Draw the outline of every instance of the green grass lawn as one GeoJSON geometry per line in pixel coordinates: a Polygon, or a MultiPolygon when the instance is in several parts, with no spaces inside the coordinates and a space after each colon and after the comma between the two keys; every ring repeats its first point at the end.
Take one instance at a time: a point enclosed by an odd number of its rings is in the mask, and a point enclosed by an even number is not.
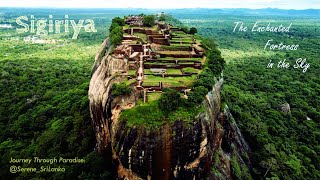
{"type": "Polygon", "coordinates": [[[131,79],[125,82],[127,86],[128,84],[129,86],[134,84],[135,82],[136,84],[136,79],[131,79]]]}
{"type": "Polygon", "coordinates": [[[142,40],[145,42],[147,42],[147,35],[142,33],[134,33],[135,36],[139,36],[141,39],[142,40]]]}
{"type": "Polygon", "coordinates": [[[163,58],[158,58],[156,59],[163,60],[191,60],[200,61],[203,59],[201,58],[176,58],[170,57],[167,57],[163,58]]]}
{"type": "Polygon", "coordinates": [[[179,62],[179,64],[193,64],[193,62],[189,63],[191,62],[185,62],[181,61],[183,62],[179,62]]]}
{"type": "Polygon", "coordinates": [[[186,35],[186,33],[182,31],[174,31],[174,34],[181,34],[186,35]]]}
{"type": "Polygon", "coordinates": [[[173,60],[178,60],[179,61],[179,65],[180,64],[186,61],[193,61],[190,63],[195,62],[201,62],[201,59],[197,59],[187,58],[176,59],[176,58],[171,57],[167,59],[162,59],[158,58],[158,60],[165,60],[163,61],[168,60],[166,61],[173,60]]]}
{"type": "Polygon", "coordinates": [[[184,55],[190,55],[190,52],[188,51],[162,51],[158,53],[162,54],[171,55],[177,54],[184,55]]]}
{"type": "Polygon", "coordinates": [[[170,44],[172,46],[179,46],[177,47],[182,46],[188,47],[192,45],[192,42],[185,42],[175,41],[171,41],[170,44]]]}
{"type": "Polygon", "coordinates": [[[192,43],[193,41],[189,39],[177,39],[169,41],[172,43],[182,43],[183,44],[192,43]]]}
{"type": "Polygon", "coordinates": [[[155,25],[152,27],[144,27],[144,29],[149,30],[151,30],[156,31],[158,27],[159,26],[155,25]]]}
{"type": "Polygon", "coordinates": [[[183,44],[177,43],[179,44],[171,44],[171,46],[162,46],[160,47],[164,50],[173,51],[188,51],[190,46],[190,44],[183,44]]]}
{"type": "Polygon", "coordinates": [[[153,81],[143,81],[143,86],[159,86],[159,82],[155,81],[151,82],[153,81]]]}
{"type": "Polygon", "coordinates": [[[179,38],[173,37],[172,40],[192,40],[192,37],[185,37],[181,38],[183,37],[179,38]]]}
{"type": "Polygon", "coordinates": [[[181,70],[182,72],[191,73],[200,73],[201,71],[201,70],[189,67],[188,68],[184,68],[181,70]]]}
{"type": "Polygon", "coordinates": [[[144,85],[149,84],[153,84],[158,85],[160,81],[161,82],[164,84],[162,85],[174,87],[181,86],[191,86],[192,82],[195,80],[196,76],[197,75],[193,75],[189,77],[167,77],[163,78],[159,76],[147,75],[146,75],[143,83],[144,85]]]}
{"type": "Polygon", "coordinates": [[[178,41],[174,40],[173,42],[171,39],[170,44],[172,47],[173,45],[180,46],[189,46],[194,42],[190,41],[178,41]]]}
{"type": "Polygon", "coordinates": [[[150,92],[147,94],[148,100],[149,103],[158,99],[159,99],[162,93],[160,92],[150,92]]]}
{"type": "Polygon", "coordinates": [[[172,46],[186,46],[187,47],[192,45],[192,42],[185,42],[175,41],[171,41],[170,44],[172,46]]]}
{"type": "Polygon", "coordinates": [[[143,64],[147,65],[175,65],[173,63],[159,62],[148,62],[143,64]]]}
{"type": "Polygon", "coordinates": [[[144,74],[153,74],[153,72],[149,69],[144,69],[144,74]]]}
{"type": "MultiPolygon", "coordinates": [[[[166,74],[182,74],[180,69],[167,69],[166,72],[166,74]]],[[[155,74],[149,69],[144,69],[144,73],[147,74],[155,74]]]]}
{"type": "Polygon", "coordinates": [[[181,70],[179,69],[167,69],[166,72],[166,74],[182,74],[181,70]]]}
{"type": "Polygon", "coordinates": [[[190,35],[183,33],[173,33],[172,36],[173,34],[174,38],[192,38],[192,35],[190,35]]]}
{"type": "Polygon", "coordinates": [[[133,76],[137,75],[136,74],[136,70],[129,70],[128,73],[128,75],[133,76]]]}

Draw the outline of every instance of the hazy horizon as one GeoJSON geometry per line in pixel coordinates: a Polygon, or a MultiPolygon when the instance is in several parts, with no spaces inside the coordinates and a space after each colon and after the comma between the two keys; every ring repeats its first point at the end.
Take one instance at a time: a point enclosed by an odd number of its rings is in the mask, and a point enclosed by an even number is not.
{"type": "Polygon", "coordinates": [[[231,0],[218,0],[214,1],[210,0],[201,0],[197,1],[191,0],[177,0],[173,1],[167,0],[156,1],[132,0],[117,0],[116,2],[103,0],[81,0],[77,1],[73,0],[66,1],[60,0],[51,1],[47,0],[8,0],[1,3],[0,7],[17,8],[66,8],[97,9],[125,9],[129,8],[142,9],[193,9],[197,8],[210,9],[259,9],[271,8],[274,9],[295,10],[320,9],[320,2],[317,0],[309,0],[305,1],[295,0],[248,0],[244,2],[237,1],[231,0]]]}
{"type": "Polygon", "coordinates": [[[169,8],[137,8],[126,7],[120,8],[112,8],[86,7],[13,7],[5,6],[7,7],[0,6],[0,10],[2,8],[7,8],[26,9],[89,9],[87,10],[93,9],[93,10],[95,9],[100,10],[98,9],[105,10],[103,9],[118,10],[129,9],[133,9],[140,10],[138,9],[147,10],[172,10],[195,9],[209,9],[207,10],[213,9],[211,10],[218,9],[224,10],[233,9],[240,9],[259,10],[267,9],[282,10],[294,10],[298,11],[309,10],[320,10],[320,8],[315,8],[297,9],[292,9],[274,8],[269,7],[263,8],[169,8]]]}

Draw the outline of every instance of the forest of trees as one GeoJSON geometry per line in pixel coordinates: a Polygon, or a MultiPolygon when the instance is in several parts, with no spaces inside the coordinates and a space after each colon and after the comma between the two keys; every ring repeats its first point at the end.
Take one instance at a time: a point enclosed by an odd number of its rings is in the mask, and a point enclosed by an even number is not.
{"type": "Polygon", "coordinates": [[[143,22],[144,26],[151,27],[155,25],[155,16],[153,15],[144,15],[144,17],[143,22]]]}
{"type": "Polygon", "coordinates": [[[121,17],[117,17],[112,19],[112,23],[109,29],[110,34],[109,35],[110,39],[110,43],[113,45],[117,45],[121,43],[123,38],[123,32],[124,34],[122,26],[126,25],[125,24],[124,19],[120,18],[121,17]]]}
{"type": "MultiPolygon", "coordinates": [[[[91,70],[95,55],[102,41],[106,37],[106,33],[111,22],[105,19],[101,19],[96,22],[98,33],[80,33],[78,40],[71,40],[71,34],[61,34],[58,38],[64,39],[64,44],[34,44],[21,41],[0,40],[0,91],[1,95],[0,100],[0,168],[1,179],[11,179],[15,178],[22,179],[42,178],[49,179],[112,179],[110,160],[98,154],[95,150],[95,139],[89,109],[88,90],[91,70]],[[54,164],[49,166],[54,167],[59,166],[65,168],[65,172],[57,173],[10,173],[9,169],[11,165],[26,167],[33,167],[48,166],[48,163],[36,164],[17,163],[9,164],[11,158],[32,158],[36,156],[40,158],[76,158],[83,158],[86,162],[82,164],[54,164]]],[[[1,38],[6,33],[15,34],[14,29],[0,29],[1,38]]],[[[16,18],[18,12],[9,14],[16,18]]],[[[36,12],[40,17],[43,13],[36,12]]],[[[82,18],[81,13],[77,18],[82,18]]]]}
{"type": "Polygon", "coordinates": [[[251,158],[253,163],[253,174],[255,179],[320,179],[320,160],[319,156],[320,148],[320,81],[319,77],[320,65],[318,59],[320,43],[319,35],[320,29],[316,25],[317,20],[313,17],[267,16],[226,16],[214,14],[201,15],[195,13],[192,15],[184,14],[177,15],[177,18],[191,26],[197,26],[199,34],[210,38],[214,38],[227,62],[224,73],[225,82],[223,91],[223,99],[228,105],[235,120],[252,150],[251,158]],[[294,26],[290,35],[262,33],[232,33],[235,19],[244,21],[248,24],[254,24],[258,19],[262,22],[269,22],[273,21],[278,24],[287,24],[293,22],[294,26]],[[275,61],[286,59],[293,64],[300,57],[307,58],[312,67],[305,73],[297,69],[269,69],[265,67],[270,59],[275,61]],[[299,43],[301,50],[293,52],[282,51],[264,51],[263,46],[270,39],[289,44],[299,43]],[[287,102],[290,106],[290,113],[282,112],[281,106],[287,102]]]}

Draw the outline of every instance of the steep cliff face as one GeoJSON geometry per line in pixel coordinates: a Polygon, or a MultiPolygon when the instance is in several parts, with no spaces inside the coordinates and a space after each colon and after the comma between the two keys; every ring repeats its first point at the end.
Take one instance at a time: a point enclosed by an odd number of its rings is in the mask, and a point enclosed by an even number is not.
{"type": "MultiPolygon", "coordinates": [[[[113,82],[121,81],[121,77],[119,77],[114,69],[120,70],[125,68],[125,64],[118,64],[115,66],[111,57],[106,52],[105,56],[96,58],[95,66],[90,83],[89,94],[91,115],[96,134],[98,152],[103,153],[111,149],[114,164],[116,167],[119,178],[140,179],[198,179],[202,178],[219,179],[231,179],[236,177],[233,172],[232,163],[234,159],[242,166],[250,166],[250,162],[248,156],[249,148],[243,139],[241,134],[227,108],[221,109],[221,100],[220,93],[224,79],[217,80],[217,81],[211,92],[208,93],[202,105],[205,107],[205,111],[196,116],[192,124],[187,124],[182,121],[177,121],[171,124],[165,124],[160,129],[148,130],[143,127],[128,127],[125,122],[118,120],[119,115],[123,109],[130,108],[134,106],[137,99],[137,95],[133,93],[129,96],[125,96],[114,98],[111,95],[111,87],[113,82]]],[[[103,48],[98,54],[102,54],[107,51],[103,48]]]]}
{"type": "Polygon", "coordinates": [[[97,140],[97,147],[98,151],[102,153],[106,151],[111,141],[110,130],[111,116],[112,116],[110,104],[112,100],[110,95],[113,82],[121,80],[122,77],[116,76],[117,70],[125,70],[126,66],[124,63],[112,63],[116,60],[108,55],[109,51],[107,43],[108,41],[108,37],[102,44],[99,52],[96,56],[89,88],[90,112],[92,118],[92,122],[95,132],[97,140]]]}

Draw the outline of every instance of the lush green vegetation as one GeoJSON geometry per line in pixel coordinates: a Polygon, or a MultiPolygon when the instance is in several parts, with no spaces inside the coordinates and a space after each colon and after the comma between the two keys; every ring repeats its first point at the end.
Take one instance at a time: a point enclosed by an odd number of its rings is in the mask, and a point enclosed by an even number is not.
{"type": "Polygon", "coordinates": [[[166,21],[166,16],[163,14],[161,14],[159,18],[159,21],[166,21]]]}
{"type": "Polygon", "coordinates": [[[145,15],[143,21],[144,26],[151,27],[155,25],[155,16],[153,15],[145,15]]]}
{"type": "Polygon", "coordinates": [[[112,95],[116,96],[125,95],[129,95],[132,91],[131,87],[124,82],[120,82],[122,83],[117,83],[112,85],[112,95]]]}
{"type": "Polygon", "coordinates": [[[125,23],[124,19],[119,17],[116,17],[112,19],[112,23],[111,26],[114,24],[116,24],[120,26],[124,26],[125,24],[125,23]]]}
{"type": "Polygon", "coordinates": [[[166,72],[166,74],[182,74],[180,69],[167,69],[166,72]]]}
{"type": "Polygon", "coordinates": [[[190,74],[194,73],[198,73],[200,71],[197,69],[193,69],[195,68],[187,67],[189,68],[184,68],[181,70],[182,72],[187,74],[190,73],[190,74]]]}
{"type": "Polygon", "coordinates": [[[148,42],[147,41],[147,35],[142,33],[134,33],[134,35],[139,37],[143,42],[144,43],[148,42]]]}
{"type": "Polygon", "coordinates": [[[200,58],[176,58],[170,57],[166,57],[164,58],[158,58],[156,59],[163,60],[174,60],[172,59],[177,60],[190,60],[199,61],[203,60],[200,58]]]}
{"type": "MultiPolygon", "coordinates": [[[[320,148],[320,129],[319,125],[320,115],[320,88],[319,73],[320,68],[318,59],[320,43],[319,35],[320,30],[317,26],[319,19],[311,16],[246,16],[207,14],[196,14],[190,15],[186,14],[175,14],[181,21],[186,23],[190,26],[197,26],[198,33],[206,37],[215,38],[223,55],[227,62],[224,73],[225,80],[223,98],[227,103],[236,121],[253,151],[251,158],[253,162],[253,177],[257,178],[294,179],[320,179],[320,160],[319,156],[320,148]],[[292,32],[287,34],[253,33],[231,33],[237,20],[241,20],[248,24],[253,25],[256,21],[265,22],[272,22],[276,24],[292,24],[292,32]],[[303,74],[301,69],[267,69],[266,66],[269,60],[278,61],[286,58],[293,65],[298,57],[306,58],[311,67],[303,74]],[[289,44],[299,43],[301,49],[294,52],[282,51],[264,51],[263,48],[268,39],[272,39],[289,44]],[[285,103],[290,103],[291,113],[287,114],[281,111],[280,106],[285,103]]],[[[233,160],[233,169],[239,179],[244,179],[242,168],[233,160]]]]}
{"type": "Polygon", "coordinates": [[[203,86],[198,86],[194,88],[193,91],[188,94],[188,98],[185,103],[186,103],[186,105],[190,107],[195,106],[198,104],[199,104],[203,101],[205,96],[208,92],[208,89],[203,86]]]}
{"type": "Polygon", "coordinates": [[[180,99],[180,95],[177,91],[170,89],[164,89],[163,92],[164,92],[161,96],[158,101],[160,110],[164,111],[165,112],[175,111],[177,108],[181,106],[182,102],[181,97],[180,99]]]}
{"type": "Polygon", "coordinates": [[[211,72],[214,76],[219,77],[224,68],[225,64],[225,60],[221,57],[221,53],[213,44],[207,52],[207,60],[206,62],[208,67],[211,71],[211,72]]]}
{"type": "MultiPolygon", "coordinates": [[[[165,74],[182,74],[182,73],[180,69],[166,69],[165,74]]],[[[153,72],[149,69],[144,69],[144,73],[148,75],[153,75],[157,73],[153,72]]],[[[164,78],[163,80],[165,80],[164,78]]]]}
{"type": "MultiPolygon", "coordinates": [[[[107,27],[111,23],[106,13],[104,19],[97,15],[87,15],[82,12],[57,10],[53,17],[64,17],[64,13],[69,13],[69,17],[77,20],[90,18],[95,20],[98,33],[86,33],[81,31],[77,40],[71,40],[72,33],[54,34],[39,38],[61,40],[61,42],[50,44],[39,44],[22,41],[28,34],[17,34],[15,29],[0,29],[0,90],[1,94],[0,101],[0,126],[1,130],[0,137],[0,164],[1,168],[0,173],[2,178],[9,179],[17,178],[24,179],[40,178],[51,179],[103,179],[112,178],[109,160],[99,155],[95,150],[95,137],[91,123],[89,111],[88,90],[91,70],[95,55],[102,41],[106,37],[107,27]],[[86,163],[82,164],[55,164],[49,166],[54,167],[60,166],[66,168],[65,173],[21,173],[11,174],[9,170],[11,158],[32,158],[36,156],[42,158],[73,158],[77,157],[85,159],[86,163]],[[14,40],[9,37],[17,37],[19,40],[14,40]]],[[[0,10],[0,23],[14,23],[16,16],[32,14],[36,17],[47,17],[53,11],[45,10],[16,10],[12,9],[8,12],[0,10]]],[[[35,164],[18,163],[13,165],[25,167],[34,167],[47,166],[47,163],[35,164]]]]}
{"type": "MultiPolygon", "coordinates": [[[[191,43],[184,44],[180,44],[181,43],[177,44],[172,44],[169,46],[161,46],[162,49],[166,51],[185,51],[189,50],[190,44],[191,43]]],[[[171,59],[173,59],[172,57],[171,59]]]]}
{"type": "Polygon", "coordinates": [[[192,82],[195,81],[196,77],[196,75],[180,77],[166,77],[164,78],[160,76],[146,75],[144,80],[143,84],[146,85],[150,83],[154,83],[155,85],[159,85],[159,82],[163,82],[164,85],[173,86],[188,86],[192,85],[192,82]]]}
{"type": "Polygon", "coordinates": [[[124,32],[122,26],[126,25],[125,24],[124,19],[120,18],[121,17],[117,17],[112,19],[112,23],[109,29],[110,33],[109,35],[110,39],[110,43],[113,45],[117,45],[121,43],[122,41],[124,32]]]}
{"type": "Polygon", "coordinates": [[[158,93],[149,93],[155,95],[157,99],[151,97],[149,103],[143,103],[130,109],[123,111],[121,115],[120,119],[126,121],[128,126],[142,126],[148,129],[157,128],[164,124],[180,120],[188,123],[192,123],[196,115],[204,111],[204,107],[200,105],[205,95],[209,92],[204,86],[199,86],[194,88],[193,92],[189,93],[188,99],[183,98],[181,93],[171,89],[164,89],[162,94],[158,93]]]}
{"type": "Polygon", "coordinates": [[[179,120],[189,123],[187,124],[192,124],[194,118],[199,112],[203,112],[204,108],[201,106],[194,106],[186,107],[183,105],[184,101],[181,98],[179,93],[179,99],[178,101],[182,103],[180,107],[176,107],[174,111],[164,111],[160,109],[159,104],[159,99],[152,101],[148,103],[143,103],[139,105],[132,108],[133,109],[124,110],[121,114],[120,120],[127,121],[127,126],[131,127],[136,126],[141,126],[147,129],[152,129],[157,128],[166,123],[171,123],[175,121],[179,120]]]}
{"type": "Polygon", "coordinates": [[[190,29],[188,33],[193,35],[197,33],[197,29],[194,27],[190,28],[190,29]]]}

